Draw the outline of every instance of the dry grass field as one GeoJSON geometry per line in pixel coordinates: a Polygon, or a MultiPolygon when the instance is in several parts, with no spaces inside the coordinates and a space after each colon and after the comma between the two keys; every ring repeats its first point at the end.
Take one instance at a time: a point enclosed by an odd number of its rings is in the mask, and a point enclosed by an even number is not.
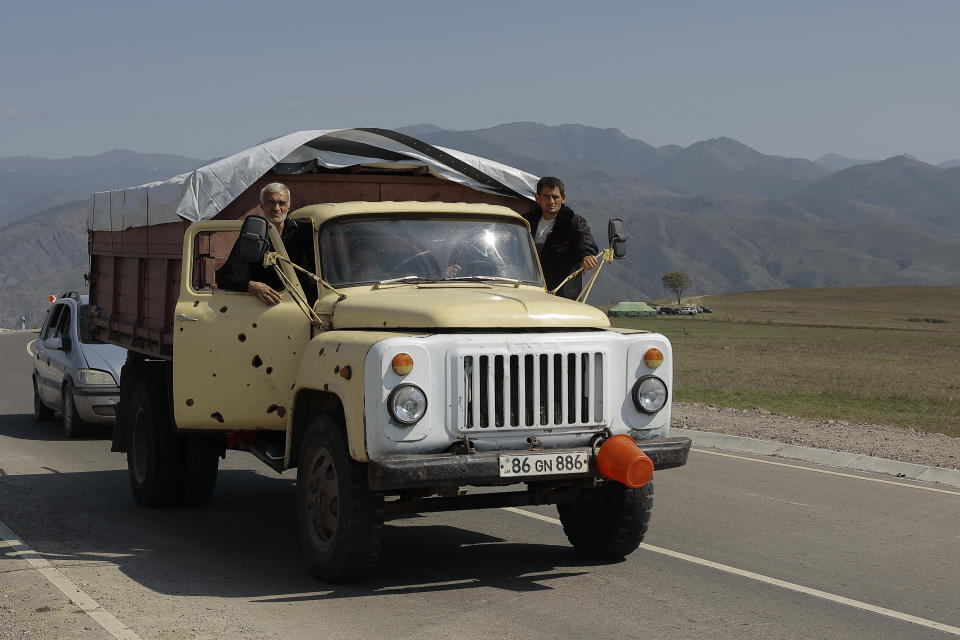
{"type": "Polygon", "coordinates": [[[709,307],[714,313],[691,316],[659,316],[655,318],[611,319],[618,326],[655,330],[669,337],[674,347],[675,368],[674,399],[745,409],[758,408],[793,416],[892,425],[960,437],[960,287],[871,287],[759,291],[690,298],[689,303],[709,307]]]}

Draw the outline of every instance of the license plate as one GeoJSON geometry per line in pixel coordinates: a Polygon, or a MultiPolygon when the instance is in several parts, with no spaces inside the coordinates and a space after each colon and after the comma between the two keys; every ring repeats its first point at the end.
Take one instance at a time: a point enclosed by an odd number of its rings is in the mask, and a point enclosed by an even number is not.
{"type": "Polygon", "coordinates": [[[563,453],[539,453],[520,455],[499,455],[499,477],[536,476],[540,476],[589,472],[590,452],[567,452],[563,453]]]}

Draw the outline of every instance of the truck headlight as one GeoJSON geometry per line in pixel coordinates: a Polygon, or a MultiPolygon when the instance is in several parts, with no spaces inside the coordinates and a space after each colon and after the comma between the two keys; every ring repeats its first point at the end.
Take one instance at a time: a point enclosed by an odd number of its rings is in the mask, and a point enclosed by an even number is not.
{"type": "Polygon", "coordinates": [[[387,404],[389,413],[393,419],[405,425],[412,425],[421,420],[425,413],[427,406],[427,400],[424,392],[417,386],[410,384],[403,384],[398,386],[390,393],[387,404]]]}
{"type": "Polygon", "coordinates": [[[80,386],[103,386],[107,385],[112,386],[117,386],[116,381],[110,373],[106,371],[90,369],[79,369],[77,372],[77,381],[80,386]]]}
{"type": "Polygon", "coordinates": [[[658,377],[649,374],[638,379],[632,389],[632,397],[634,404],[638,411],[648,414],[652,414],[658,412],[665,406],[668,396],[667,387],[664,381],[658,377]]]}

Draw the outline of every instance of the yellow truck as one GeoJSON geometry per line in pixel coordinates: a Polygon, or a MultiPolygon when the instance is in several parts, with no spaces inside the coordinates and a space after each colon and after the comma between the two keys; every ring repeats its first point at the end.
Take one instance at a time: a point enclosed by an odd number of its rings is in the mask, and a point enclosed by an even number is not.
{"type": "MultiPolygon", "coordinates": [[[[528,226],[518,212],[529,207],[534,176],[468,154],[435,148],[393,131],[364,129],[300,132],[221,160],[214,179],[204,169],[161,183],[95,195],[90,222],[90,330],[95,337],[128,348],[112,450],[127,452],[130,485],[137,503],[148,507],[206,503],[214,490],[219,460],[229,450],[248,451],[278,472],[297,468],[296,518],[306,564],[317,577],[330,582],[352,581],[375,569],[384,519],[406,513],[555,503],[566,534],[578,553],[595,558],[620,558],[636,549],[646,532],[652,506],[652,472],[686,464],[690,439],[669,437],[672,355],[670,342],[658,333],[610,328],[606,315],[593,307],[547,293],[528,226]],[[306,265],[290,262],[274,226],[256,215],[260,189],[279,180],[289,188],[296,209],[290,217],[311,230],[313,255],[306,265]],[[268,307],[247,293],[218,290],[214,275],[239,239],[238,252],[275,270],[284,285],[279,304],[268,307]],[[213,182],[226,186],[206,203],[197,195],[213,182]]],[[[612,224],[610,242],[621,255],[623,236],[612,224]]]]}

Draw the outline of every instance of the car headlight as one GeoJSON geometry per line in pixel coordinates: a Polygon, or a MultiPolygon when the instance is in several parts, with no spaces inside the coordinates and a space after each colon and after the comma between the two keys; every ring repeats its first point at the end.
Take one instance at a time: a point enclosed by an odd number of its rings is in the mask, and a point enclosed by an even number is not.
{"type": "Polygon", "coordinates": [[[90,369],[79,369],[77,372],[77,380],[80,386],[102,386],[106,385],[113,386],[118,386],[112,375],[106,371],[90,369]]]}
{"type": "Polygon", "coordinates": [[[412,425],[420,421],[426,412],[427,400],[424,392],[417,386],[410,384],[398,385],[390,394],[387,403],[390,415],[395,420],[405,425],[412,425]]]}
{"type": "Polygon", "coordinates": [[[632,390],[632,397],[634,404],[638,411],[648,414],[652,414],[658,412],[665,406],[668,395],[666,383],[658,377],[650,375],[638,378],[632,390]]]}

